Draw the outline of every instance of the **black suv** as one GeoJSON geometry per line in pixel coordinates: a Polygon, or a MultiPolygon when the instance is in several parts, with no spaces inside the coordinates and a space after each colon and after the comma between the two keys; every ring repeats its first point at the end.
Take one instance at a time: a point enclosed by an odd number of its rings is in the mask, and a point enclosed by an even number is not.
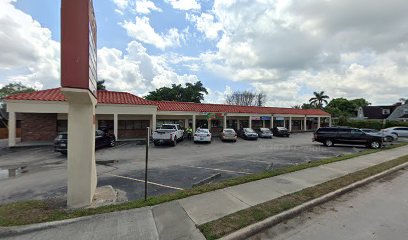
{"type": "Polygon", "coordinates": [[[383,138],[375,134],[366,133],[357,128],[341,127],[325,127],[323,128],[319,128],[314,134],[313,141],[320,142],[326,146],[330,147],[337,143],[342,144],[364,145],[368,147],[376,149],[381,147],[383,143],[383,138]]]}
{"type": "MultiPolygon", "coordinates": [[[[111,147],[115,146],[116,139],[114,135],[103,131],[101,130],[96,130],[95,135],[95,148],[99,148],[104,147],[106,146],[111,147]]],[[[63,132],[58,134],[54,141],[54,151],[59,152],[63,154],[67,153],[67,142],[68,136],[67,138],[67,133],[63,132]]]]}

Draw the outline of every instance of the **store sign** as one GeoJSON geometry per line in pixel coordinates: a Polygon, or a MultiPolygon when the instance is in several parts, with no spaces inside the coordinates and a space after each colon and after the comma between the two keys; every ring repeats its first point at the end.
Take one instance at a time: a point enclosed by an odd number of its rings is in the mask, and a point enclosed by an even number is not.
{"type": "Polygon", "coordinates": [[[263,116],[262,115],[261,120],[271,120],[271,117],[269,116],[263,116]]]}
{"type": "Polygon", "coordinates": [[[250,120],[271,120],[271,117],[269,116],[263,116],[257,117],[259,116],[254,116],[250,118],[252,119],[250,120]]]}
{"type": "Polygon", "coordinates": [[[97,74],[97,29],[92,0],[62,0],[61,3],[61,87],[71,88],[88,89],[96,98],[97,74]]]}
{"type": "Polygon", "coordinates": [[[278,121],[283,121],[284,119],[284,117],[275,117],[275,120],[278,121]]]}

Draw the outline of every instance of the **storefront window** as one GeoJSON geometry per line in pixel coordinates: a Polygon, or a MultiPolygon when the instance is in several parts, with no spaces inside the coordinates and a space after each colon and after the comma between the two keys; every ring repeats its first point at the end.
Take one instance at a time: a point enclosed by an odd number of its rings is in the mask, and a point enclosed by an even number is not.
{"type": "Polygon", "coordinates": [[[63,132],[67,132],[68,130],[67,120],[57,120],[57,133],[63,132]]]}

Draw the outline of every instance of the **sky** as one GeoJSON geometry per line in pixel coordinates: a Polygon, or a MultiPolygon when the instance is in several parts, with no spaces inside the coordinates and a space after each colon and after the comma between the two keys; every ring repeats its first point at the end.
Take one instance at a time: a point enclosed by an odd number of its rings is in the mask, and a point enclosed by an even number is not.
{"type": "MultiPolygon", "coordinates": [[[[106,80],[107,90],[125,91],[143,96],[159,87],[202,81],[209,91],[204,102],[224,103],[226,95],[238,90],[248,90],[266,93],[268,106],[291,107],[308,101],[314,91],[323,91],[332,98],[365,98],[373,104],[392,104],[402,97],[408,97],[408,1],[403,0],[187,0],[93,0],[98,28],[98,78],[106,80]]],[[[0,0],[0,87],[11,82],[20,82],[38,89],[60,87],[60,0],[0,0]]]]}

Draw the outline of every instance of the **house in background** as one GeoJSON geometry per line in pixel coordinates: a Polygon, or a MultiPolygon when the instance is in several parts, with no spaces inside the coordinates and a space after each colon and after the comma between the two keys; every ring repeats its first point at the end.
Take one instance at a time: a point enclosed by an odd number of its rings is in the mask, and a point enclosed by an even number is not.
{"type": "Polygon", "coordinates": [[[388,119],[393,113],[396,109],[402,106],[402,104],[401,103],[397,103],[393,105],[383,106],[369,106],[359,107],[357,110],[357,115],[356,120],[388,120],[388,119]]]}
{"type": "Polygon", "coordinates": [[[408,120],[408,104],[404,104],[402,105],[397,107],[387,119],[387,120],[396,121],[402,121],[407,122],[408,120]]]}

